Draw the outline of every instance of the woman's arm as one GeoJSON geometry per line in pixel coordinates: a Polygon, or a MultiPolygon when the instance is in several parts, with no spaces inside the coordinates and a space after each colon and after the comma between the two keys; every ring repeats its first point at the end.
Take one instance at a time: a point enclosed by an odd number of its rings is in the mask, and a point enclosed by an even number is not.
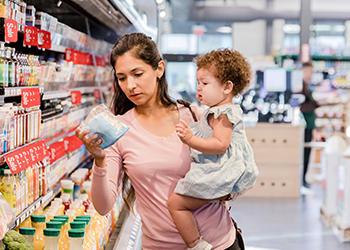
{"type": "Polygon", "coordinates": [[[121,176],[122,164],[122,158],[116,144],[106,149],[105,148],[106,153],[105,164],[107,166],[102,167],[98,167],[100,163],[94,161],[91,192],[92,200],[94,206],[96,210],[99,214],[104,215],[108,213],[112,208],[116,200],[118,193],[119,184],[119,180],[121,176]]]}
{"type": "Polygon", "coordinates": [[[210,125],[213,130],[213,137],[211,138],[204,139],[193,135],[190,128],[186,122],[180,119],[180,123],[176,125],[176,131],[178,135],[182,142],[186,144],[192,148],[197,150],[205,154],[212,155],[219,155],[224,153],[230,145],[232,133],[233,125],[228,119],[226,115],[222,114],[216,119],[211,119],[210,125]]]}

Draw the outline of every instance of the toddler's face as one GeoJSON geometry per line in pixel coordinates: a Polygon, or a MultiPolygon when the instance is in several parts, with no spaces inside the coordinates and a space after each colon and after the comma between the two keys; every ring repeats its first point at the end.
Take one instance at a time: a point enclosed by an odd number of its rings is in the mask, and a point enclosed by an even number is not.
{"type": "Polygon", "coordinates": [[[203,106],[204,105],[211,107],[226,104],[227,95],[224,92],[225,87],[218,80],[211,72],[205,69],[201,69],[197,70],[197,80],[198,84],[197,89],[197,97],[203,106]]]}

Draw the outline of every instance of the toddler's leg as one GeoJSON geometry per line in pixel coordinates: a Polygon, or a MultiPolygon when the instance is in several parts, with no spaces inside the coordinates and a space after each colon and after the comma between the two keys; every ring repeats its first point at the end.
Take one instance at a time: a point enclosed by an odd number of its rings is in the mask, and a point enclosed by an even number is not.
{"type": "Polygon", "coordinates": [[[199,241],[200,237],[194,216],[190,210],[199,208],[208,203],[208,200],[199,199],[187,196],[184,196],[173,193],[169,198],[168,203],[168,208],[173,219],[177,229],[185,242],[190,249],[197,245],[198,241],[199,241]]]}

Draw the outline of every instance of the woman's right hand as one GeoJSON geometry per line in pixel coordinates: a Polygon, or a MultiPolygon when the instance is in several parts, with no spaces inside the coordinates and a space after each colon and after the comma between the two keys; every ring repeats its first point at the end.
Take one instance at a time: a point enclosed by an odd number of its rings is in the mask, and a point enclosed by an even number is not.
{"type": "Polygon", "coordinates": [[[88,130],[81,131],[78,127],[75,132],[76,136],[83,142],[87,150],[90,154],[94,156],[96,165],[99,167],[105,167],[103,163],[105,160],[106,154],[105,150],[101,149],[99,146],[102,142],[102,138],[95,142],[95,139],[99,136],[96,134],[90,137],[86,137],[90,132],[90,130],[86,129],[88,130]]]}

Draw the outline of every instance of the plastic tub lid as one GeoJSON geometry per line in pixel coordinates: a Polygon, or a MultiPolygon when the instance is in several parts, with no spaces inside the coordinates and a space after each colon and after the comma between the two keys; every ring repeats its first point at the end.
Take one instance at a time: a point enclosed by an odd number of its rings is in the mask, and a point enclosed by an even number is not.
{"type": "Polygon", "coordinates": [[[58,201],[60,205],[61,204],[62,204],[63,201],[62,198],[55,198],[54,201],[58,201]]]}
{"type": "Polygon", "coordinates": [[[59,201],[55,201],[55,200],[51,202],[51,206],[49,207],[59,207],[60,206],[60,202],[59,201]]]}
{"type": "Polygon", "coordinates": [[[49,221],[54,222],[59,222],[63,224],[61,225],[65,225],[66,221],[66,219],[64,218],[55,218],[55,217],[49,221]]]}
{"type": "Polygon", "coordinates": [[[19,233],[22,235],[35,235],[36,228],[28,227],[20,227],[19,229],[19,233]]]}
{"type": "Polygon", "coordinates": [[[71,222],[70,225],[72,229],[81,229],[86,227],[86,223],[85,222],[81,222],[73,221],[75,222],[71,222]]]}
{"type": "Polygon", "coordinates": [[[92,216],[93,218],[96,214],[96,210],[92,209],[88,209],[86,214],[92,216]]]}
{"type": "Polygon", "coordinates": [[[85,234],[84,230],[74,229],[72,229],[68,231],[68,233],[69,237],[74,238],[83,238],[84,236],[84,232],[85,234]]]}
{"type": "Polygon", "coordinates": [[[60,229],[48,228],[46,228],[42,231],[44,231],[44,236],[54,237],[58,237],[60,233],[60,229]]]}
{"type": "Polygon", "coordinates": [[[82,222],[86,224],[87,226],[90,222],[91,221],[87,218],[76,218],[75,217],[74,222],[82,222]]]}
{"type": "Polygon", "coordinates": [[[323,152],[326,154],[341,154],[345,151],[347,147],[347,143],[345,139],[342,137],[338,135],[333,135],[326,140],[326,144],[325,148],[323,152]]]}
{"type": "Polygon", "coordinates": [[[45,222],[46,218],[46,216],[44,215],[31,215],[31,218],[32,222],[45,222]]]}
{"type": "Polygon", "coordinates": [[[87,201],[88,199],[88,195],[86,194],[81,194],[78,199],[78,200],[87,201]]]}
{"type": "Polygon", "coordinates": [[[71,175],[71,178],[73,182],[78,183],[82,182],[84,178],[84,175],[82,175],[79,173],[78,173],[74,175],[71,175]]]}
{"type": "Polygon", "coordinates": [[[57,219],[55,218],[59,219],[64,219],[66,223],[67,221],[68,223],[69,217],[70,216],[64,215],[56,215],[58,216],[54,216],[54,219],[57,219]]]}
{"type": "Polygon", "coordinates": [[[79,209],[80,205],[79,204],[74,202],[74,204],[73,202],[70,206],[70,209],[79,209]]]}
{"type": "Polygon", "coordinates": [[[48,228],[61,229],[62,225],[62,222],[60,221],[50,221],[46,223],[46,227],[48,228]]]}
{"type": "Polygon", "coordinates": [[[84,181],[82,185],[84,191],[85,190],[90,190],[91,188],[92,182],[90,181],[84,181]]]}
{"type": "Polygon", "coordinates": [[[12,174],[10,169],[5,169],[4,172],[4,174],[12,174]]]}

